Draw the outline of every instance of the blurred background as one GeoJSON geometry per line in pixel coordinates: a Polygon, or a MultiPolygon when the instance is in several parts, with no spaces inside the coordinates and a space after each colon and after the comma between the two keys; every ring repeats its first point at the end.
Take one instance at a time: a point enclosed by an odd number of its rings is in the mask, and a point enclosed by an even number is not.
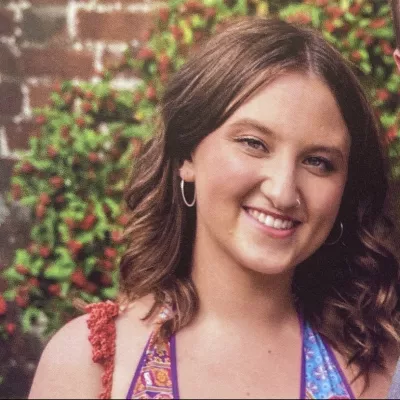
{"type": "Polygon", "coordinates": [[[224,21],[243,15],[275,15],[283,19],[315,27],[349,60],[373,103],[382,129],[382,137],[390,154],[394,194],[389,205],[396,223],[400,144],[398,138],[400,130],[399,103],[400,76],[396,71],[392,56],[395,44],[390,8],[386,0],[305,0],[291,1],[243,0],[117,0],[0,0],[0,398],[26,398],[42,348],[53,333],[70,319],[80,314],[85,303],[116,298],[118,282],[118,260],[124,249],[122,234],[127,219],[122,202],[122,190],[134,158],[140,153],[142,144],[153,132],[157,115],[157,104],[170,75],[180,67],[190,53],[212,33],[222,28],[224,21]]]}

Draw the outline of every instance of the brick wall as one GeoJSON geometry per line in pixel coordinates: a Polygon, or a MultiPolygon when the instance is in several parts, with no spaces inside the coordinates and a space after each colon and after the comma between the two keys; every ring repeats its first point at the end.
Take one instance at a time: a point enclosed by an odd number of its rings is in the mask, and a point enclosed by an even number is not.
{"type": "MultiPolygon", "coordinates": [[[[17,149],[26,149],[29,137],[36,128],[32,118],[32,109],[46,104],[53,86],[58,81],[65,79],[90,80],[95,79],[95,73],[120,57],[128,44],[138,45],[152,23],[155,10],[161,1],[139,0],[0,0],[0,268],[12,260],[15,249],[26,244],[29,232],[29,214],[16,204],[6,204],[5,196],[9,186],[12,167],[15,162],[17,149]]],[[[138,81],[133,77],[123,77],[118,81],[118,85],[133,86],[138,81]]]]}

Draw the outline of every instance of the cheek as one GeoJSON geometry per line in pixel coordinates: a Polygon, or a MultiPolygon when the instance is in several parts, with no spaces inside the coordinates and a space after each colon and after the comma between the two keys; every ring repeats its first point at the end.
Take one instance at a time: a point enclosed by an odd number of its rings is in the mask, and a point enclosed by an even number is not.
{"type": "Polygon", "coordinates": [[[309,210],[313,216],[321,221],[333,223],[336,218],[341,202],[344,189],[344,183],[340,181],[338,182],[330,182],[323,185],[310,185],[308,192],[308,198],[309,210]]]}

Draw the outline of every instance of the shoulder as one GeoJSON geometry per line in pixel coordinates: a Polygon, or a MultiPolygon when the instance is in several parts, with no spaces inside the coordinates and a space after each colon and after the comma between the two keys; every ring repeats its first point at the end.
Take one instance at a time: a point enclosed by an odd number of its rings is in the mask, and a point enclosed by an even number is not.
{"type": "Polygon", "coordinates": [[[101,367],[92,361],[92,347],[88,339],[89,332],[87,324],[88,320],[88,316],[84,315],[73,320],[67,324],[54,335],[47,345],[43,353],[37,369],[29,397],[34,398],[97,398],[101,390],[101,375],[102,371],[101,367]]]}

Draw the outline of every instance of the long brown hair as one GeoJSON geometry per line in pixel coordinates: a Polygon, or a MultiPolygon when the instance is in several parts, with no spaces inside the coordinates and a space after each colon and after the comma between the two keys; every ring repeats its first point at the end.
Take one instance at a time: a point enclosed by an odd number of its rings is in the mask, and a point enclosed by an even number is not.
{"type": "Polygon", "coordinates": [[[400,0],[392,0],[390,1],[391,5],[392,13],[394,28],[396,37],[397,47],[400,48],[400,0]]]}
{"type": "MultiPolygon", "coordinates": [[[[129,247],[121,261],[121,294],[131,301],[151,293],[155,296],[155,302],[149,316],[169,298],[177,311],[174,318],[163,325],[161,335],[165,337],[190,323],[197,311],[199,302],[191,276],[191,260],[196,222],[195,211],[184,206],[180,192],[178,170],[184,160],[190,158],[193,151],[203,138],[218,128],[261,86],[280,76],[294,71],[315,74],[329,86],[337,102],[352,138],[348,180],[335,226],[344,223],[344,233],[341,241],[333,246],[323,246],[307,260],[297,267],[293,283],[293,291],[305,318],[336,348],[368,378],[370,370],[376,367],[384,369],[384,347],[398,342],[399,320],[398,306],[399,280],[399,263],[384,239],[392,232],[390,222],[384,215],[384,205],[387,193],[387,167],[374,114],[355,75],[339,53],[334,49],[315,31],[274,19],[246,18],[233,24],[211,39],[173,78],[167,87],[161,106],[162,121],[156,135],[148,142],[144,151],[134,166],[131,180],[126,193],[126,201],[132,215],[127,232],[129,247]]],[[[339,235],[333,228],[332,237],[339,235]]]]}

